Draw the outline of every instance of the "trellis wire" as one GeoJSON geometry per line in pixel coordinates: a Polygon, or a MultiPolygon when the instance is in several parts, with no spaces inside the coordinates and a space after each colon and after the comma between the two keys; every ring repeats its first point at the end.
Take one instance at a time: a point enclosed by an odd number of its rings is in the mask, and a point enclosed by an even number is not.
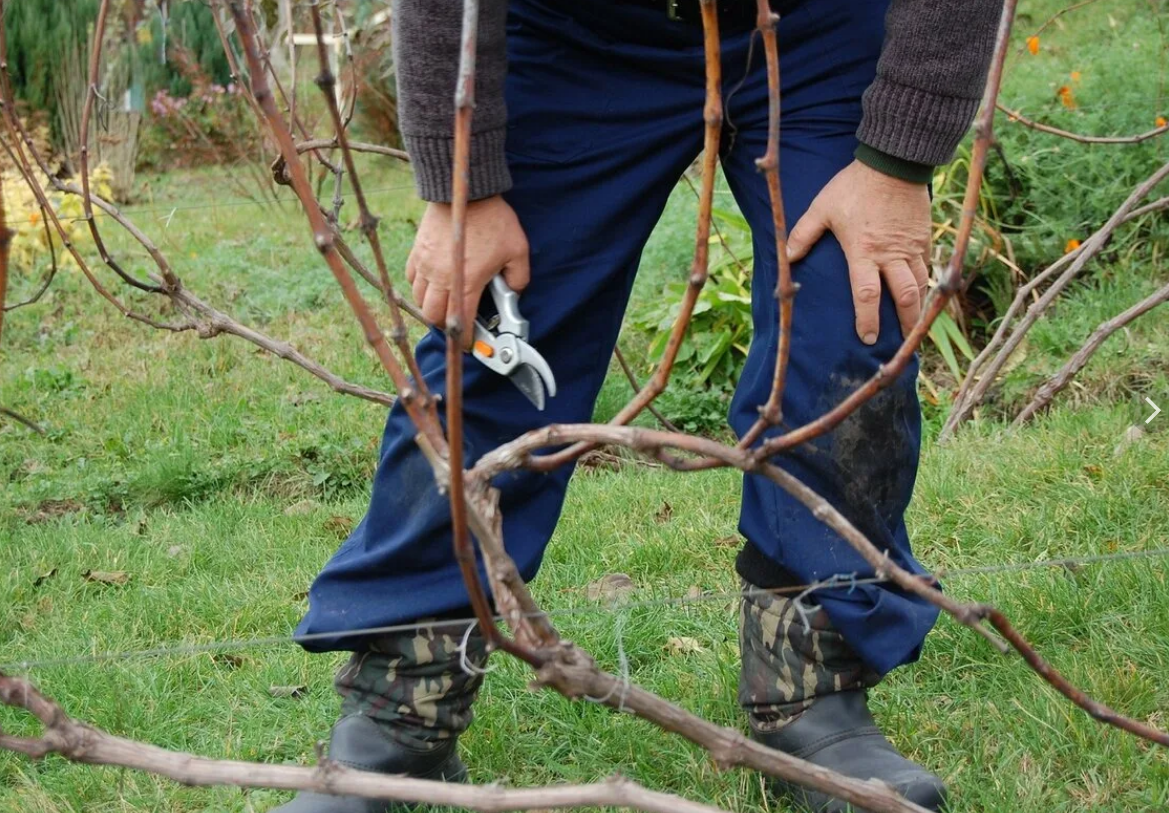
{"type": "MultiPolygon", "coordinates": [[[[149,649],[100,653],[64,658],[19,661],[0,665],[0,672],[29,672],[34,670],[108,662],[119,662],[308,643],[319,640],[338,640],[408,632],[431,628],[433,620],[331,633],[318,633],[300,636],[289,635],[218,641],[195,644],[165,645],[149,649]]],[[[672,596],[607,605],[583,606],[555,609],[533,616],[558,617],[595,614],[615,615],[641,609],[730,601],[756,595],[791,595],[806,596],[819,589],[889,583],[889,577],[857,577],[855,573],[833,575],[817,582],[769,589],[755,588],[747,590],[706,593],[696,596],[672,596]]],[[[936,581],[968,576],[1026,572],[1061,567],[1072,569],[1082,566],[1169,557],[1169,547],[1136,551],[1129,551],[995,565],[974,566],[950,570],[940,570],[922,579],[936,581]]],[[[449,620],[450,625],[473,624],[476,619],[469,617],[449,620]]]]}

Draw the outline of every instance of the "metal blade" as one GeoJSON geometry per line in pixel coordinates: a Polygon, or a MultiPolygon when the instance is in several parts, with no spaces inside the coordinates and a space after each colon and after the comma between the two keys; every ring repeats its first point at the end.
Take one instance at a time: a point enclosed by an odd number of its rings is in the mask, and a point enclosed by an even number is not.
{"type": "Polygon", "coordinates": [[[526,364],[522,364],[508,377],[538,410],[543,411],[545,407],[545,391],[543,382],[539,374],[531,367],[526,364]]]}

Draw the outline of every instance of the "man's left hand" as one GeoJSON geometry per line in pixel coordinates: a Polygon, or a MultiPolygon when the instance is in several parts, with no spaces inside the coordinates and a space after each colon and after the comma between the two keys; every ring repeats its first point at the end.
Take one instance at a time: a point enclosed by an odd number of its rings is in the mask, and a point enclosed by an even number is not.
{"type": "Polygon", "coordinates": [[[898,179],[880,172],[858,161],[854,161],[827,184],[790,232],[788,243],[789,258],[794,262],[804,257],[826,230],[830,230],[842,246],[848,265],[856,316],[856,332],[865,344],[875,344],[879,329],[879,306],[882,281],[889,289],[895,303],[903,335],[908,334],[917,320],[928,289],[931,234],[931,205],[927,186],[898,179]]]}

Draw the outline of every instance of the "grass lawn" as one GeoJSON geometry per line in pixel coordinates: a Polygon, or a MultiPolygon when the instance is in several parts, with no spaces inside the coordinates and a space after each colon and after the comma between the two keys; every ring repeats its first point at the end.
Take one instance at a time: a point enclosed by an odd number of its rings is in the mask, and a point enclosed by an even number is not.
{"type": "MultiPolygon", "coordinates": [[[[288,634],[303,611],[307,584],[364,510],[384,412],[375,405],[334,395],[302,371],[232,339],[163,334],[120,318],[67,268],[41,303],[9,314],[0,351],[0,402],[44,424],[44,437],[0,421],[0,664],[288,634]]],[[[928,442],[910,522],[921,559],[944,570],[1163,548],[1169,541],[1169,416],[1158,418],[1136,442],[1121,439],[1148,414],[1143,395],[1169,397],[1169,323],[1157,312],[1110,341],[1051,412],[1019,431],[985,417],[943,448],[928,442]]],[[[739,479],[730,471],[680,475],[630,461],[579,473],[534,592],[565,633],[615,670],[623,652],[633,680],[721,724],[739,726],[734,558],[739,479]],[[637,584],[631,604],[616,608],[588,599],[588,583],[619,571],[637,584]]],[[[1039,812],[1169,810],[1169,754],[1095,722],[1046,687],[1018,658],[1000,656],[976,636],[943,618],[918,665],[893,674],[872,696],[890,737],[953,784],[957,811],[1039,812]]],[[[310,764],[338,708],[330,683],[341,656],[311,656],[282,644],[150,658],[36,667],[31,677],[72,714],[117,734],[207,756],[310,764]],[[271,687],[305,687],[294,697],[272,695],[271,687]]],[[[241,319],[291,343],[348,379],[386,386],[293,204],[259,207],[234,198],[217,170],[149,177],[130,215],[159,243],[193,291],[241,319]]],[[[1169,727],[1169,558],[949,577],[951,593],[997,604],[1055,665],[1090,694],[1139,719],[1169,727]]],[[[737,811],[778,811],[755,774],[716,771],[704,752],[631,717],[527,688],[527,668],[498,656],[463,748],[475,781],[527,785],[594,780],[617,773],[737,811]]],[[[0,813],[263,811],[287,797],[276,792],[181,788],[148,775],[0,756],[0,813]]],[[[1051,115],[1048,87],[1068,70],[1083,70],[1085,84],[1126,74],[1118,129],[1145,120],[1133,101],[1157,94],[1157,70],[1136,71],[1132,45],[1163,50],[1147,9],[1100,2],[1044,33],[1044,63],[1015,58],[1006,99],[1051,115]],[[1073,23],[1102,35],[1072,49],[1073,23]]],[[[1059,365],[1099,320],[1144,296],[1164,274],[1169,238],[1163,226],[1124,240],[1032,335],[1025,360],[998,397],[1008,406],[1059,365]]],[[[688,266],[694,214],[693,193],[681,186],[646,252],[634,303],[649,301],[688,266]]],[[[393,269],[403,267],[419,208],[406,169],[380,167],[367,179],[393,269]]],[[[1166,155],[1163,143],[1120,153],[1044,141],[1072,166],[1117,167],[1166,155]]],[[[1066,223],[1099,222],[1067,211],[1080,196],[1109,212],[1128,190],[1072,188],[1054,209],[1066,223]]],[[[619,372],[607,381],[596,414],[603,421],[629,396],[619,372]]],[[[149,266],[115,231],[105,232],[128,266],[142,272],[149,266]]],[[[1054,4],[1031,2],[1024,31],[1038,27],[1054,4]]],[[[1087,87],[1080,92],[1085,118],[1061,125],[1099,125],[1087,87]]],[[[0,709],[0,728],[19,734],[28,723],[0,709]]],[[[1021,163],[1023,178],[1052,154],[1032,150],[1021,163]]],[[[1021,149],[1039,137],[1012,131],[1003,142],[1021,149]]],[[[936,432],[945,404],[927,409],[928,433],[936,432]]],[[[164,316],[157,301],[140,296],[141,307],[164,316]]],[[[645,338],[623,337],[635,357],[645,338]]],[[[18,273],[13,298],[33,282],[18,273]]]]}

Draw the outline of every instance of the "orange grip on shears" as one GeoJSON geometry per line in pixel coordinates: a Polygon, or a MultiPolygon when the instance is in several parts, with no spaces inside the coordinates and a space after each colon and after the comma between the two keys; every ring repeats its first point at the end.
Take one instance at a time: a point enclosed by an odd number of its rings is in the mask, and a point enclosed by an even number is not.
{"type": "Polygon", "coordinates": [[[494,348],[487,343],[481,340],[475,340],[473,347],[474,351],[483,356],[490,358],[494,356],[494,348]]]}

